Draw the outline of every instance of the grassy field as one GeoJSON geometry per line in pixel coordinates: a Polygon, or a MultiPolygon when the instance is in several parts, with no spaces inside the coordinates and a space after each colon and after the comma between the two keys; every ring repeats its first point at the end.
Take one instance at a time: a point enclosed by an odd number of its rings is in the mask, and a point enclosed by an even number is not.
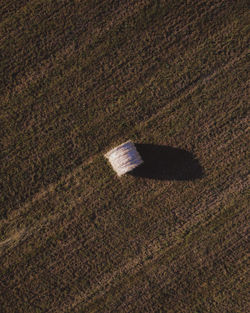
{"type": "Polygon", "coordinates": [[[248,1],[198,0],[183,1],[65,0],[4,0],[0,6],[0,56],[1,155],[0,286],[0,308],[3,313],[70,312],[103,313],[136,312],[199,313],[246,313],[248,309],[248,293],[246,277],[249,266],[247,255],[248,186],[249,182],[248,152],[247,145],[249,140],[248,121],[249,10],[248,1]],[[121,178],[117,177],[103,156],[109,149],[129,139],[134,141],[145,162],[141,168],[121,178]]]}

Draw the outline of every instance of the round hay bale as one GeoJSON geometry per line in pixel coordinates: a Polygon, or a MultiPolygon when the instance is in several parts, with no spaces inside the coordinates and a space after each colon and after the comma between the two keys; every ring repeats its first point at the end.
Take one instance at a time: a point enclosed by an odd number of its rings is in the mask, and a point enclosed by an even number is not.
{"type": "Polygon", "coordinates": [[[136,148],[133,142],[132,141],[128,141],[116,147],[104,155],[108,159],[117,175],[120,176],[134,169],[138,166],[144,162],[136,149],[136,148]]]}

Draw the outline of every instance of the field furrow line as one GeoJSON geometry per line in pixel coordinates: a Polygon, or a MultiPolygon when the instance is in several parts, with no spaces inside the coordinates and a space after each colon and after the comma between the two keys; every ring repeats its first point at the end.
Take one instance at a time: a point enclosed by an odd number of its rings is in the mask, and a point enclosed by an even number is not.
{"type": "MultiPolygon", "coordinates": [[[[225,256],[230,255],[230,259],[234,253],[234,248],[236,248],[242,245],[243,244],[247,245],[247,239],[242,236],[240,236],[236,235],[231,238],[231,241],[227,243],[227,245],[223,247],[223,250],[221,250],[215,254],[212,258],[216,259],[216,262],[220,263],[219,262],[220,259],[225,258],[225,256]]],[[[154,297],[160,290],[161,287],[166,286],[166,270],[164,267],[161,271],[158,276],[159,285],[159,289],[153,289],[155,290],[150,292],[150,297],[154,297]]],[[[186,260],[186,256],[190,251],[184,249],[184,250],[182,254],[178,254],[178,260],[183,260],[183,266],[185,266],[186,260]]],[[[193,266],[195,266],[197,270],[198,268],[201,269],[204,267],[205,260],[204,259],[200,259],[198,258],[193,266]]],[[[178,280],[176,279],[176,275],[172,272],[169,278],[172,282],[168,284],[178,284],[178,280]]],[[[164,252],[160,254],[154,259],[155,262],[160,263],[162,258],[164,258],[165,254],[165,252],[164,252]]],[[[150,265],[150,264],[154,262],[150,261],[146,266],[148,274],[152,273],[156,270],[154,268],[152,269],[150,265]]],[[[176,260],[175,258],[169,267],[174,268],[176,260]]],[[[241,258],[239,254],[237,254],[237,258],[241,258]]],[[[221,284],[220,287],[223,288],[224,284],[221,284]]],[[[131,299],[130,303],[134,302],[134,298],[133,300],[131,299]]],[[[206,225],[202,225],[202,227],[206,227],[206,225]]],[[[199,277],[195,275],[194,277],[199,277]]],[[[103,296],[104,294],[100,295],[103,296]]],[[[242,250],[241,253],[243,253],[242,250]]],[[[136,275],[137,271],[135,274],[136,275]]]]}
{"type": "MultiPolygon", "coordinates": [[[[44,233],[45,229],[49,228],[51,226],[53,230],[53,224],[62,224],[62,218],[59,213],[50,215],[49,217],[44,218],[40,221],[32,226],[31,228],[21,229],[20,231],[24,233],[25,231],[25,236],[22,236],[22,241],[21,238],[18,242],[20,244],[32,237],[36,234],[42,231],[44,233]]],[[[243,134],[241,128],[239,131],[235,132],[233,136],[232,136],[226,141],[223,139],[226,133],[220,135],[220,141],[217,140],[217,149],[212,149],[212,146],[205,149],[204,154],[205,159],[207,154],[211,158],[218,153],[218,149],[224,149],[231,143],[243,134]],[[218,146],[218,142],[223,142],[222,146],[218,146]]],[[[73,206],[80,206],[84,204],[82,198],[78,198],[76,199],[72,199],[70,203],[73,206]]],[[[79,217],[75,215],[75,217],[65,224],[65,229],[71,227],[73,224],[78,222],[79,217]]],[[[39,201],[42,197],[46,197],[48,193],[40,194],[40,198],[33,199],[34,202],[31,205],[35,203],[35,201],[39,201]]],[[[3,247],[9,246],[6,244],[13,242],[7,238],[7,241],[3,241],[3,247]]],[[[241,125],[247,123],[248,119],[246,118],[241,121],[241,125]]],[[[213,194],[203,195],[207,198],[213,198],[213,194]]],[[[55,185],[54,188],[50,188],[49,192],[55,192],[55,185]]],[[[24,210],[18,215],[24,216],[24,210]]],[[[13,220],[17,219],[18,217],[14,215],[12,219],[13,220]]],[[[10,252],[10,249],[5,249],[5,253],[10,252]]],[[[82,168],[80,166],[75,172],[75,173],[82,168]]],[[[129,202],[132,198],[132,194],[128,199],[129,202]]],[[[73,242],[70,242],[69,246],[73,247],[72,246],[73,242]]],[[[68,180],[67,177],[64,183],[67,183],[68,180]]],[[[89,196],[86,193],[83,197],[89,196]]],[[[167,184],[171,186],[171,181],[167,184]]],[[[69,179],[72,174],[72,172],[69,176],[69,179]]],[[[92,190],[89,195],[94,191],[92,190]]],[[[217,157],[217,163],[219,160],[217,157]]],[[[227,161],[231,161],[228,158],[227,161]]]]}
{"type": "MultiPolygon", "coordinates": [[[[153,261],[146,258],[158,259],[163,252],[164,254],[175,246],[180,244],[184,240],[182,239],[177,240],[177,242],[173,241],[171,246],[167,245],[165,241],[161,242],[158,238],[151,242],[145,243],[144,248],[145,252],[134,258],[128,261],[112,273],[106,273],[92,288],[77,296],[71,304],[65,305],[65,304],[58,310],[55,312],[66,312],[82,302],[91,300],[92,296],[101,296],[105,294],[111,287],[114,281],[121,278],[125,274],[138,272],[141,268],[153,261]]],[[[231,194],[228,190],[234,190],[234,192],[239,192],[247,187],[249,182],[248,180],[241,181],[239,180],[232,186],[231,186],[215,199],[207,202],[205,207],[201,208],[205,211],[207,207],[208,208],[213,210],[217,208],[219,204],[224,203],[231,194]]],[[[199,215],[197,214],[194,220],[187,223],[179,228],[179,232],[173,233],[173,237],[180,236],[180,233],[183,233],[187,228],[191,226],[193,227],[199,223],[199,215]]],[[[202,226],[205,227],[211,220],[211,219],[207,219],[202,226]]],[[[214,218],[220,213],[219,213],[213,215],[212,219],[214,218]]],[[[49,311],[53,312],[54,310],[49,311]]]]}
{"type": "Polygon", "coordinates": [[[250,174],[247,164],[248,158],[249,120],[247,109],[249,79],[247,75],[248,48],[246,0],[240,3],[223,0],[194,0],[191,5],[186,0],[161,2],[146,0],[61,1],[21,0],[7,1],[0,6],[3,16],[0,26],[2,81],[0,100],[2,111],[2,181],[0,236],[0,306],[5,313],[16,311],[22,313],[38,311],[54,313],[99,312],[206,312],[243,311],[246,307],[247,244],[249,239],[247,223],[250,174]],[[145,164],[119,179],[104,156],[105,152],[129,139],[134,141],[145,164]]]}
{"type": "Polygon", "coordinates": [[[248,49],[244,49],[242,53],[231,60],[226,64],[220,68],[218,68],[214,70],[208,74],[203,77],[201,77],[198,79],[193,83],[185,87],[181,90],[179,92],[177,97],[170,101],[167,105],[160,109],[160,110],[145,121],[143,121],[134,127],[139,129],[144,125],[145,125],[155,119],[163,113],[166,109],[168,107],[172,104],[173,106],[173,104],[182,100],[193,93],[202,85],[213,80],[214,78],[224,71],[228,71],[234,65],[238,62],[240,61],[248,55],[248,49]]]}
{"type": "MultiPolygon", "coordinates": [[[[202,85],[209,81],[213,79],[223,71],[228,70],[236,63],[238,62],[248,54],[248,50],[246,48],[240,55],[236,57],[221,68],[215,70],[208,75],[203,78],[198,80],[193,84],[191,86],[187,86],[178,96],[149,118],[147,120],[143,121],[137,125],[131,130],[130,134],[133,134],[134,130],[141,129],[144,127],[150,122],[155,119],[159,116],[171,105],[186,98],[189,94],[190,95],[198,89],[200,85],[202,85]]],[[[22,207],[18,209],[18,212],[22,213],[28,209],[32,205],[37,201],[44,198],[49,194],[55,190],[56,186],[66,180],[69,180],[72,176],[81,171],[88,165],[89,165],[101,154],[105,154],[101,150],[100,152],[92,156],[81,165],[72,172],[63,177],[58,181],[49,185],[38,192],[32,197],[32,199],[25,203],[22,207]]],[[[11,215],[10,218],[11,220],[11,215]]]]}
{"type": "MultiPolygon", "coordinates": [[[[159,293],[162,288],[166,287],[166,278],[170,281],[167,285],[174,285],[174,286],[179,284],[179,276],[180,274],[176,277],[172,270],[167,276],[166,273],[166,268],[164,268],[161,273],[157,274],[157,288],[154,288],[154,290],[150,289],[147,299],[148,300],[155,297],[159,293]]],[[[233,249],[237,250],[240,245],[247,244],[246,240],[243,238],[237,239],[232,243],[228,244],[218,253],[214,257],[217,261],[224,259],[224,262],[235,253],[233,249]]],[[[130,304],[139,302],[142,296],[138,295],[139,292],[144,295],[149,288],[142,286],[143,290],[138,290],[138,286],[136,290],[130,290],[129,293],[134,294],[133,298],[128,297],[128,300],[123,302],[120,307],[115,309],[122,309],[122,312],[127,312],[126,307],[130,304]]],[[[204,266],[203,261],[198,259],[193,265],[196,271],[202,270],[204,266]]],[[[213,292],[217,293],[223,290],[227,285],[229,281],[225,280],[217,287],[219,288],[213,292]]],[[[178,256],[178,261],[183,258],[183,266],[186,266],[185,261],[186,255],[191,251],[184,250],[182,254],[178,256]]],[[[147,264],[147,275],[154,275],[155,269],[151,269],[149,264],[147,264]]],[[[235,271],[234,273],[230,273],[231,280],[235,275],[235,280],[238,276],[238,272],[235,271]]],[[[195,280],[199,280],[199,273],[195,273],[192,278],[195,280]]],[[[176,261],[175,259],[168,267],[174,268],[176,261]]],[[[243,252],[241,250],[241,254],[237,254],[236,258],[243,256],[243,252]]],[[[182,279],[189,273],[182,272],[182,279]]],[[[160,261],[160,258],[155,261],[160,261]]]]}
{"type": "MultiPolygon", "coordinates": [[[[98,282],[94,291],[90,291],[83,297],[89,298],[91,294],[95,293],[97,289],[102,289],[103,284],[105,283],[105,286],[110,283],[118,277],[122,273],[127,273],[131,271],[135,267],[139,267],[138,270],[141,268],[144,263],[144,258],[151,257],[158,253],[157,251],[161,250],[163,246],[166,247],[166,242],[160,243],[158,238],[153,241],[145,244],[145,246],[143,249],[144,253],[136,258],[131,260],[122,267],[122,269],[120,268],[111,275],[110,273],[106,274],[98,280],[102,282],[98,282]]],[[[215,210],[219,203],[223,203],[228,198],[224,196],[229,193],[226,189],[216,200],[212,200],[206,203],[206,208],[203,208],[205,211],[207,207],[214,207],[215,210]]],[[[229,186],[230,194],[233,189],[235,193],[243,189],[247,186],[247,181],[242,181],[244,182],[238,181],[233,186],[229,186]]],[[[180,229],[176,229],[177,232],[173,234],[173,237],[180,236],[189,226],[193,226],[196,222],[196,217],[195,219],[194,222],[189,222],[185,225],[181,225],[180,229]]],[[[74,251],[81,248],[83,244],[78,242],[78,247],[74,247],[74,251]]],[[[57,262],[50,265],[54,267],[59,264],[57,262]]],[[[64,255],[63,262],[66,261],[65,257],[64,255]]],[[[216,218],[216,214],[212,216],[216,218]]],[[[72,250],[68,252],[72,254],[72,250]]],[[[171,241],[171,236],[168,240],[171,241]]],[[[203,225],[205,226],[207,222],[203,225]]],[[[211,209],[210,212],[211,215],[211,209]]]]}
{"type": "MultiPolygon", "coordinates": [[[[74,53],[80,51],[80,47],[76,49],[75,43],[71,43],[70,45],[64,48],[59,51],[53,56],[37,65],[39,67],[36,69],[24,74],[24,75],[12,90],[9,90],[2,100],[3,101],[7,101],[10,95],[17,93],[23,92],[24,88],[28,87],[28,84],[32,82],[33,83],[47,76],[49,72],[52,68],[55,60],[59,60],[65,56],[70,57],[74,53]]],[[[125,19],[130,17],[151,2],[142,0],[140,3],[136,3],[136,10],[132,5],[124,17],[121,13],[119,14],[123,16],[122,19],[118,19],[118,24],[111,22],[115,19],[118,17],[113,18],[112,16],[110,23],[103,27],[96,30],[99,33],[97,39],[103,35],[112,27],[116,26],[122,23],[125,19]]],[[[176,34],[180,33],[186,29],[192,24],[198,22],[194,18],[192,21],[179,28],[176,34]]],[[[212,5],[208,12],[204,12],[199,16],[199,20],[207,13],[216,9],[220,7],[220,3],[216,5],[212,5]]],[[[122,65],[125,65],[129,58],[130,62],[138,56],[142,51],[137,51],[136,55],[131,59],[131,56],[126,58],[122,65]]],[[[167,46],[165,48],[167,49],[177,42],[176,40],[171,42],[167,42],[167,46]]],[[[157,49],[160,47],[162,48],[162,42],[158,48],[155,46],[155,50],[159,52],[162,49],[157,49]]],[[[91,36],[88,40],[88,45],[90,45],[93,40],[91,36]]],[[[175,26],[171,24],[167,26],[170,28],[175,26]]],[[[147,36],[145,32],[141,37],[147,36]]],[[[87,45],[84,45],[85,50],[87,45]]],[[[98,75],[96,79],[98,82],[98,75]]],[[[144,50],[145,46],[141,49],[144,50]]],[[[119,7],[119,13],[121,10],[119,7]]],[[[93,31],[89,32],[93,34],[93,31]]],[[[127,5],[126,3],[124,9],[127,5]]]]}
{"type": "MultiPolygon", "coordinates": [[[[58,51],[52,56],[48,59],[43,61],[37,65],[37,69],[24,74],[24,75],[20,80],[16,82],[16,86],[5,95],[5,101],[11,95],[17,93],[23,92],[24,88],[28,86],[29,83],[33,83],[45,77],[53,66],[55,60],[59,60],[65,56],[70,57],[75,52],[79,50],[79,47],[78,50],[73,42],[70,45],[58,51]]],[[[89,35],[84,39],[89,47],[95,38],[95,40],[102,36],[113,27],[118,25],[131,16],[135,14],[149,3],[151,1],[140,0],[142,1],[131,1],[136,4],[128,7],[127,3],[120,6],[111,16],[111,20],[103,27],[98,27],[85,32],[89,35]],[[92,33],[98,34],[98,37],[91,36],[92,33]],[[127,8],[126,14],[123,14],[123,11],[127,8]]],[[[83,46],[86,48],[86,45],[83,46]]],[[[85,26],[85,28],[89,25],[85,26]]]]}

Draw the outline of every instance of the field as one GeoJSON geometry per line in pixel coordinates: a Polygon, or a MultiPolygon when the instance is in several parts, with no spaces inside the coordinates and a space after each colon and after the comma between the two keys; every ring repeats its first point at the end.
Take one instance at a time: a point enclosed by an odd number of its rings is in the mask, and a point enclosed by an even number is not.
{"type": "Polygon", "coordinates": [[[247,274],[249,266],[247,251],[248,238],[247,231],[249,193],[248,138],[249,1],[197,0],[180,1],[71,0],[5,0],[0,3],[0,63],[1,149],[0,272],[0,308],[3,313],[73,312],[120,313],[166,312],[171,313],[247,313],[249,308],[248,301],[247,274]],[[146,164],[118,179],[104,156],[106,151],[130,139],[134,141],[146,164]]]}

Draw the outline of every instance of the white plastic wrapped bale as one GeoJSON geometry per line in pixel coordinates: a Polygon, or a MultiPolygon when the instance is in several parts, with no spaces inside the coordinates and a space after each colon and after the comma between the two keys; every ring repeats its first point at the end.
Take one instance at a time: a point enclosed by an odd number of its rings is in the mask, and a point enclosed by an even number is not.
{"type": "Polygon", "coordinates": [[[133,142],[132,141],[128,141],[116,147],[104,155],[108,159],[117,175],[121,176],[126,173],[131,171],[144,162],[136,149],[136,148],[133,142]]]}

